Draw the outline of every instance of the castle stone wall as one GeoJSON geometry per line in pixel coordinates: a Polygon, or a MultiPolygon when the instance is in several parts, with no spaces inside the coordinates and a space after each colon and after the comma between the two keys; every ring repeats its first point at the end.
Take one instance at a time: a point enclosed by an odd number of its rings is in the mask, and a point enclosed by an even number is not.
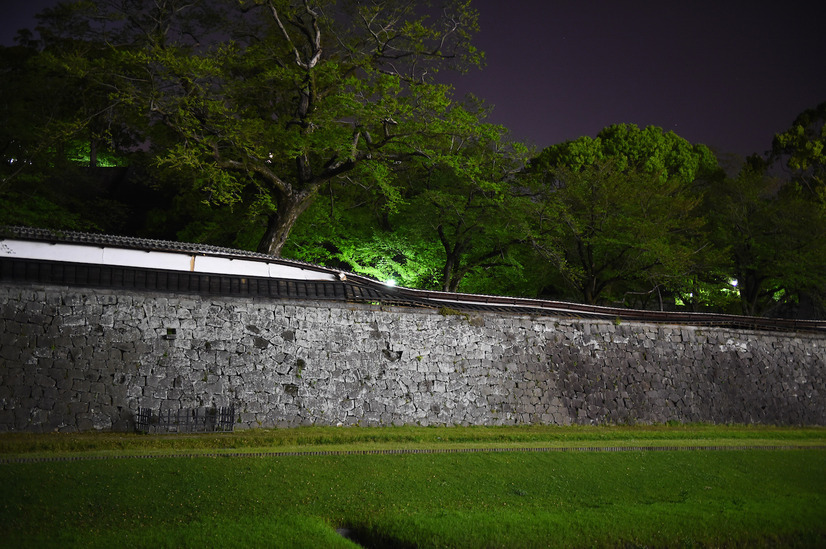
{"type": "Polygon", "coordinates": [[[794,334],[489,313],[446,314],[428,309],[391,308],[347,303],[230,298],[10,284],[0,287],[0,431],[51,431],[130,430],[138,407],[168,410],[236,405],[239,428],[332,424],[388,425],[393,424],[450,425],[702,422],[729,423],[826,424],[826,335],[794,334]]]}

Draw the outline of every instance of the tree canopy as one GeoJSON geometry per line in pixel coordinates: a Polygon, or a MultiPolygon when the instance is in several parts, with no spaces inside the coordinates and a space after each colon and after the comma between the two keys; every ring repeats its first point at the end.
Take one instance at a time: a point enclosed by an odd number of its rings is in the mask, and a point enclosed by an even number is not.
{"type": "Polygon", "coordinates": [[[712,224],[711,239],[716,248],[726,251],[724,271],[736,285],[740,306],[739,312],[750,315],[777,314],[785,307],[799,301],[802,292],[813,296],[826,286],[826,225],[820,212],[811,202],[799,186],[786,182],[768,173],[764,162],[754,161],[745,165],[739,174],[711,186],[705,207],[712,224]]]}
{"type": "Polygon", "coordinates": [[[717,170],[717,160],[709,148],[701,144],[692,144],[670,131],[666,132],[655,126],[640,128],[633,124],[617,124],[606,127],[597,134],[595,138],[583,137],[545,148],[531,163],[532,172],[552,174],[555,168],[563,166],[576,171],[609,158],[618,172],[633,172],[653,174],[662,180],[678,179],[684,183],[690,183],[717,170]]]}
{"type": "Polygon", "coordinates": [[[826,101],[812,109],[808,109],[797,116],[789,129],[776,135],[773,142],[772,153],[773,159],[783,161],[790,170],[797,181],[804,185],[810,194],[818,200],[821,204],[826,205],[826,101]]]}
{"type": "Polygon", "coordinates": [[[702,246],[698,241],[703,221],[696,211],[701,197],[694,183],[701,173],[711,173],[717,167],[714,155],[704,146],[691,144],[671,132],[664,132],[655,126],[641,129],[633,125],[616,125],[604,129],[594,138],[584,137],[546,148],[530,164],[530,171],[540,179],[538,207],[535,212],[536,230],[534,242],[536,249],[557,266],[567,284],[576,290],[586,303],[596,303],[608,292],[612,301],[623,302],[628,293],[644,294],[658,292],[691,274],[702,246]]]}
{"type": "Polygon", "coordinates": [[[484,123],[485,111],[478,105],[454,105],[451,115],[461,117],[444,134],[433,139],[429,156],[395,168],[399,194],[391,201],[376,188],[360,183],[361,193],[349,194],[349,208],[339,197],[335,200],[322,198],[324,205],[314,209],[312,230],[308,232],[300,222],[302,259],[341,261],[357,272],[455,292],[466,275],[478,269],[491,269],[510,264],[509,250],[523,239],[524,231],[516,229],[523,223],[520,216],[513,215],[517,198],[512,192],[512,186],[527,157],[527,147],[508,140],[504,127],[484,123]],[[367,220],[373,222],[365,235],[357,230],[367,220]],[[426,258],[427,268],[415,258],[426,258]],[[308,241],[314,242],[311,253],[307,246],[308,241]]]}
{"type": "Polygon", "coordinates": [[[390,0],[355,2],[276,0],[239,2],[231,0],[170,0],[142,3],[87,0],[80,3],[52,34],[107,46],[107,55],[92,59],[77,51],[64,52],[60,60],[75,76],[95,80],[108,91],[110,100],[142,117],[147,139],[155,149],[159,165],[193,173],[192,183],[212,204],[242,203],[253,218],[264,220],[264,232],[257,250],[278,256],[293,226],[325,183],[350,172],[374,181],[391,196],[396,192],[389,164],[433,157],[432,138],[451,130],[449,87],[435,83],[434,76],[442,66],[463,69],[481,63],[481,56],[469,42],[477,27],[476,14],[465,1],[447,0],[439,11],[422,9],[411,2],[390,0]]]}

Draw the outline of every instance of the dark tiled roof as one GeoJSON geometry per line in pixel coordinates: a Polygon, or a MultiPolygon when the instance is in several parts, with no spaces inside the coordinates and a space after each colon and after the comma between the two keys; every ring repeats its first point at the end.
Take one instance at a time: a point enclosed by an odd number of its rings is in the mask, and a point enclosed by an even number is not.
{"type": "MultiPolygon", "coordinates": [[[[616,319],[695,325],[716,325],[736,328],[820,332],[826,331],[826,321],[815,321],[761,318],[709,313],[668,312],[624,309],[551,301],[506,297],[426,291],[399,287],[389,288],[380,282],[363,276],[347,273],[336,282],[293,280],[275,280],[261,283],[255,282],[256,292],[283,297],[342,299],[401,305],[526,314],[547,314],[566,317],[616,319]]],[[[8,238],[126,248],[150,251],[164,251],[256,260],[308,268],[317,271],[340,275],[340,271],[304,262],[283,259],[255,252],[200,244],[55,230],[0,226],[0,238],[8,238]]],[[[222,277],[220,287],[214,288],[198,280],[186,281],[187,288],[193,285],[213,293],[234,292],[233,275],[222,277]]],[[[44,282],[59,280],[67,283],[65,268],[59,274],[47,272],[41,276],[44,282]]],[[[20,273],[10,273],[9,278],[26,278],[31,274],[23,267],[20,273]]],[[[198,273],[186,273],[187,277],[203,276],[198,273]]],[[[140,285],[147,288],[145,279],[140,285]]]]}
{"type": "Polygon", "coordinates": [[[29,240],[59,243],[70,243],[143,250],[148,251],[182,252],[189,254],[211,255],[224,257],[256,259],[292,265],[312,267],[318,270],[333,272],[339,272],[329,268],[296,260],[279,258],[266,254],[244,250],[216,246],[205,244],[112,235],[71,231],[13,226],[0,226],[0,238],[17,238],[29,240]]]}

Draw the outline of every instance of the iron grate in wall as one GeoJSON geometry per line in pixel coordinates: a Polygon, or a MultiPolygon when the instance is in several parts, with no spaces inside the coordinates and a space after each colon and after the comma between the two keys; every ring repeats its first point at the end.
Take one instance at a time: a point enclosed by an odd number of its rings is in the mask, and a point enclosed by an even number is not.
{"type": "Polygon", "coordinates": [[[139,408],[135,418],[135,427],[137,432],[154,433],[195,433],[218,432],[233,432],[236,415],[234,406],[215,408],[200,408],[159,411],[155,415],[150,408],[139,408]]]}

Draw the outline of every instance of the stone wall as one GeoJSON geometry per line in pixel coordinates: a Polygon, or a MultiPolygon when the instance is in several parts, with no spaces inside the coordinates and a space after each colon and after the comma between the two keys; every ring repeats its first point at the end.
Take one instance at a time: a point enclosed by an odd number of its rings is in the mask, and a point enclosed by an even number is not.
{"type": "Polygon", "coordinates": [[[80,431],[98,429],[130,430],[137,407],[171,409],[236,405],[239,428],[327,424],[542,424],[684,422],[826,424],[826,337],[822,335],[735,331],[727,329],[483,313],[453,314],[425,309],[388,308],[333,302],[291,302],[253,298],[223,298],[41,286],[0,285],[0,431],[80,431]]]}

